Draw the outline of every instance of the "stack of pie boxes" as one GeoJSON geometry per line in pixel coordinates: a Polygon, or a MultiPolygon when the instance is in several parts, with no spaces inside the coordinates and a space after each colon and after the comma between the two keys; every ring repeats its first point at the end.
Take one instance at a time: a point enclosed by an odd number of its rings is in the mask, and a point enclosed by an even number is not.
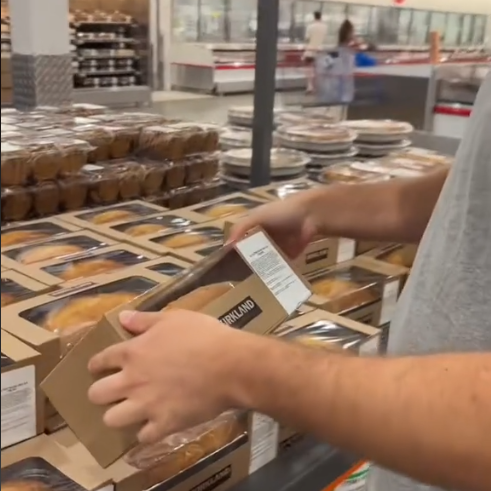
{"type": "MultiPolygon", "coordinates": [[[[108,342],[117,341],[117,311],[163,295],[164,303],[147,304],[159,309],[186,293],[216,288],[215,301],[200,310],[232,325],[262,334],[275,335],[316,348],[339,349],[347,354],[379,354],[399,295],[410,270],[417,247],[408,245],[364,243],[342,238],[318,238],[293,262],[284,257],[263,231],[253,233],[254,247],[271,247],[301,293],[298,305],[286,307],[256,270],[240,243],[223,247],[233,225],[254,208],[321,185],[315,182],[302,179],[237,193],[172,210],[157,200],[132,199],[20,222],[10,222],[2,227],[2,484],[15,481],[40,485],[29,489],[68,489],[91,491],[141,491],[162,483],[165,491],[227,490],[301,438],[296,432],[259,415],[227,415],[189,434],[173,436],[155,448],[133,448],[135,441],[125,435],[106,434],[100,414],[88,405],[83,387],[91,382],[86,370],[89,355],[108,342]],[[260,439],[250,436],[255,432],[267,435],[260,439]],[[235,276],[223,277],[223,271],[233,271],[235,276]]],[[[162,127],[148,126],[139,133],[148,151],[142,159],[160,159],[175,142],[162,127]],[[165,133],[166,145],[158,143],[165,133]]],[[[416,151],[416,157],[406,154],[382,162],[388,173],[413,161],[415,169],[424,158],[416,151]]],[[[39,117],[53,121],[46,108],[39,117]]],[[[344,176],[349,163],[339,173],[344,176]]],[[[375,174],[387,177],[377,168],[375,174]]]]}

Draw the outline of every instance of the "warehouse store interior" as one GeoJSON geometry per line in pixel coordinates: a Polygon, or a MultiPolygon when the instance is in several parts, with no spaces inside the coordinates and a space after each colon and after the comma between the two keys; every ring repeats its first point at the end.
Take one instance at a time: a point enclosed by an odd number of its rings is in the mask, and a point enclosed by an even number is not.
{"type": "MultiPolygon", "coordinates": [[[[471,236],[489,190],[489,176],[476,162],[489,154],[480,132],[486,132],[491,111],[485,93],[491,78],[491,1],[349,0],[48,0],[2,0],[1,338],[2,356],[2,419],[1,486],[3,491],[366,491],[470,490],[472,486],[453,477],[379,461],[353,445],[331,445],[322,431],[304,431],[265,407],[230,405],[214,419],[159,434],[156,441],[142,443],[140,429],[147,417],[116,428],[108,424],[108,413],[131,399],[125,396],[96,402],[94,387],[116,375],[115,366],[94,373],[90,368],[99,354],[138,339],[119,314],[128,311],[192,314],[242,335],[304,353],[305,360],[343,354],[354,360],[390,359],[404,309],[434,314],[438,307],[406,306],[422,278],[422,248],[428,272],[429,242],[461,228],[453,214],[451,226],[438,224],[419,243],[433,210],[426,185],[416,190],[416,200],[402,204],[405,210],[429,205],[420,235],[409,237],[409,226],[389,241],[381,231],[373,237],[349,227],[340,205],[364,213],[363,230],[376,225],[380,211],[361,201],[370,188],[396,207],[387,197],[397,185],[440,182],[433,206],[448,175],[462,177],[460,147],[473,178],[460,181],[459,197],[476,196],[466,213],[479,209],[459,237],[451,236],[440,249],[459,279],[460,256],[451,245],[471,236]],[[307,202],[311,214],[343,217],[337,229],[292,229],[279,235],[260,210],[293,224],[307,202]],[[379,467],[387,467],[412,478],[387,476],[379,467]],[[308,238],[291,254],[291,239],[308,238]],[[252,225],[239,236],[237,231],[250,221],[252,225]],[[460,142],[475,135],[470,145],[460,142]]],[[[195,367],[201,358],[184,351],[187,344],[201,350],[200,332],[178,329],[161,344],[149,345],[148,359],[166,353],[155,365],[174,374],[172,347],[195,367]]],[[[203,411],[216,388],[226,385],[224,376],[176,411],[182,415],[203,411]]],[[[481,256],[461,267],[474,270],[479,291],[486,291],[489,259],[481,256]]],[[[475,343],[468,333],[464,351],[491,351],[487,331],[475,343]]],[[[414,355],[443,351],[430,333],[414,355]]],[[[448,321],[446,344],[459,347],[448,321]]],[[[272,379],[258,369],[254,387],[272,379]]],[[[300,407],[303,383],[292,398],[300,407]]],[[[208,365],[199,370],[205,385],[208,365]]],[[[473,490],[490,489],[483,480],[473,490]]],[[[478,308],[490,308],[484,296],[478,308]]],[[[459,296],[468,301],[463,284],[459,296]]],[[[458,251],[473,249],[467,242],[458,251]]]]}

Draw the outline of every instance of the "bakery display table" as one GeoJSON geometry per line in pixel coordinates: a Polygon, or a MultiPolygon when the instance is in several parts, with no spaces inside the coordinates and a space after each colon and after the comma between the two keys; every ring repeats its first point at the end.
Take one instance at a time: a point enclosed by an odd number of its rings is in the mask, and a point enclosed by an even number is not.
{"type": "Polygon", "coordinates": [[[326,444],[319,443],[312,439],[306,437],[287,450],[282,453],[273,461],[253,474],[230,491],[257,491],[261,490],[290,491],[326,491],[351,469],[357,463],[358,459],[336,450],[326,444]]]}

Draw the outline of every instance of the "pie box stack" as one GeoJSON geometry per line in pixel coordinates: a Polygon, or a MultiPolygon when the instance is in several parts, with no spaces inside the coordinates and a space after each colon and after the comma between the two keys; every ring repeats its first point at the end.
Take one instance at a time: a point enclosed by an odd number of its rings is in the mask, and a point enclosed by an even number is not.
{"type": "MultiPolygon", "coordinates": [[[[377,355],[380,349],[381,330],[365,324],[321,310],[314,310],[287,321],[272,333],[273,335],[289,341],[297,342],[309,347],[320,349],[325,349],[368,356],[377,355]]],[[[285,426],[279,425],[279,432],[278,452],[285,450],[301,440],[302,436],[295,431],[285,426]]]]}
{"type": "Polygon", "coordinates": [[[201,257],[189,253],[197,248],[215,247],[219,248],[224,242],[224,234],[225,222],[222,220],[217,220],[187,227],[173,231],[168,230],[140,238],[129,238],[127,242],[160,255],[172,252],[179,256],[190,259],[193,263],[201,257]]]}
{"type": "Polygon", "coordinates": [[[131,337],[119,324],[118,317],[121,310],[159,311],[165,309],[184,308],[205,313],[232,327],[260,334],[268,334],[293,314],[312,295],[306,283],[261,229],[255,229],[241,241],[225,246],[167,284],[154,289],[131,302],[106,314],[101,321],[80,340],[42,383],[42,388],[53,405],[101,467],[107,467],[134,447],[137,441],[135,429],[116,430],[106,427],[103,422],[103,414],[107,408],[93,406],[87,399],[87,393],[94,380],[87,370],[87,364],[94,355],[107,347],[131,337]]]}
{"type": "Polygon", "coordinates": [[[108,274],[128,268],[143,267],[158,257],[157,255],[128,244],[121,244],[104,247],[74,256],[51,259],[30,265],[17,267],[18,271],[47,285],[60,285],[68,282],[80,280],[103,274],[108,274]]]}
{"type": "Polygon", "coordinates": [[[43,292],[50,290],[48,287],[49,283],[42,283],[33,279],[32,276],[26,275],[13,270],[9,270],[2,272],[1,283],[1,308],[5,307],[39,295],[43,292]]]}
{"type": "Polygon", "coordinates": [[[215,220],[224,218],[228,216],[237,215],[244,215],[250,210],[263,204],[267,201],[263,198],[244,193],[235,193],[207,202],[183,209],[190,217],[196,217],[197,220],[215,220]]]}
{"type": "MultiPolygon", "coordinates": [[[[45,294],[2,308],[1,315],[3,329],[27,344],[42,355],[38,367],[41,381],[47,376],[77,341],[100,320],[104,313],[111,309],[128,302],[168,280],[165,276],[149,270],[132,268],[131,272],[122,271],[99,275],[91,278],[67,283],[63,287],[45,294]]],[[[53,426],[51,420],[56,414],[49,405],[46,411],[46,424],[49,429],[53,426]]]]}
{"type": "Polygon", "coordinates": [[[126,242],[136,239],[144,239],[148,236],[152,236],[156,234],[168,233],[193,226],[203,222],[207,221],[204,217],[200,217],[182,210],[175,210],[151,215],[141,218],[122,221],[96,227],[98,232],[115,240],[126,242]]]}
{"type": "Polygon", "coordinates": [[[1,334],[1,355],[2,419],[1,446],[3,455],[3,449],[36,436],[44,431],[44,400],[38,387],[41,380],[40,376],[39,365],[41,357],[39,353],[2,329],[1,334]]]}
{"type": "Polygon", "coordinates": [[[170,491],[226,491],[248,476],[250,447],[244,423],[239,419],[228,418],[225,428],[229,432],[219,432],[219,425],[207,425],[210,431],[203,434],[201,442],[204,449],[210,449],[217,445],[214,441],[230,439],[229,443],[204,458],[197,444],[193,445],[188,444],[181,438],[181,443],[161,444],[155,453],[155,461],[151,461],[152,455],[151,451],[141,461],[134,458],[136,452],[130,453],[104,469],[98,464],[86,449],[69,429],[64,429],[48,436],[42,435],[3,451],[1,463],[2,467],[1,478],[2,488],[10,483],[36,485],[40,487],[28,489],[49,489],[53,491],[135,491],[148,490],[165,481],[164,485],[158,488],[170,491]],[[175,451],[166,454],[173,444],[175,451]]]}
{"type": "Polygon", "coordinates": [[[347,317],[362,323],[376,327],[381,327],[391,321],[403,283],[409,272],[407,268],[384,263],[361,256],[351,261],[320,271],[308,276],[313,294],[308,303],[314,307],[347,317]]]}
{"type": "Polygon", "coordinates": [[[254,196],[257,196],[263,199],[270,201],[286,199],[288,197],[297,193],[309,190],[319,186],[319,183],[306,179],[302,178],[280,183],[249,189],[248,193],[254,196]]]}
{"type": "Polygon", "coordinates": [[[167,209],[161,206],[139,200],[135,200],[116,204],[117,205],[105,206],[70,213],[66,213],[58,216],[59,220],[76,226],[83,229],[88,229],[97,230],[102,226],[106,226],[133,220],[160,213],[167,211],[167,209]]]}
{"type": "Polygon", "coordinates": [[[90,231],[84,230],[58,236],[41,242],[37,242],[29,244],[13,246],[2,249],[1,260],[1,264],[8,269],[15,269],[20,266],[29,266],[49,260],[63,258],[73,258],[81,254],[85,254],[111,245],[115,245],[116,242],[90,231]]]}
{"type": "Polygon", "coordinates": [[[55,218],[41,219],[18,223],[14,225],[3,226],[1,230],[1,249],[11,247],[25,245],[50,239],[80,230],[81,227],[62,222],[55,218]]]}
{"type": "MultiPolygon", "coordinates": [[[[352,260],[355,256],[355,250],[356,244],[354,240],[343,238],[318,238],[309,244],[306,248],[294,262],[302,274],[306,275],[311,274],[337,264],[352,260]]],[[[225,219],[224,235],[225,233],[225,241],[229,236],[234,225],[242,219],[242,217],[229,217],[225,219]]]]}

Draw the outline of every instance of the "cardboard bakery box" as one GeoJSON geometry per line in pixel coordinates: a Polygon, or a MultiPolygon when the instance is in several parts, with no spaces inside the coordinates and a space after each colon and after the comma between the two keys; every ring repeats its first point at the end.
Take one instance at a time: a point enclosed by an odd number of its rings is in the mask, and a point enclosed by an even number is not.
{"type": "MultiPolygon", "coordinates": [[[[294,262],[302,274],[307,275],[340,263],[351,260],[355,257],[355,250],[356,244],[354,240],[345,238],[320,238],[309,244],[303,252],[294,262]]],[[[225,222],[224,230],[225,240],[227,240],[234,225],[240,221],[242,217],[229,217],[224,220],[225,222]]]]}
{"type": "Polygon", "coordinates": [[[49,399],[72,430],[102,466],[110,465],[136,443],[136,433],[134,428],[121,431],[108,428],[103,424],[103,414],[107,408],[94,406],[88,401],[87,392],[95,379],[87,372],[87,364],[94,355],[107,347],[130,337],[120,324],[118,318],[120,311],[127,309],[136,309],[142,311],[159,311],[170,306],[192,310],[203,312],[232,327],[265,335],[283,322],[310,297],[310,291],[307,284],[271,241],[264,231],[256,229],[241,241],[224,247],[193,267],[186,273],[177,276],[168,284],[158,288],[122,307],[107,313],[97,326],[91,330],[73,348],[44,381],[42,387],[49,399]]]}
{"type": "Polygon", "coordinates": [[[190,257],[194,263],[200,256],[189,256],[189,252],[193,251],[197,248],[214,246],[223,244],[224,238],[225,221],[221,220],[217,220],[183,228],[172,232],[166,231],[147,236],[143,238],[131,238],[127,242],[157,254],[164,254],[173,251],[177,254],[183,257],[190,257]]]}
{"type": "Polygon", "coordinates": [[[370,251],[365,254],[366,256],[386,263],[411,269],[413,265],[418,249],[418,245],[412,244],[386,244],[385,246],[381,246],[370,251]]]}
{"type": "Polygon", "coordinates": [[[164,207],[140,200],[136,200],[118,203],[114,205],[98,207],[96,208],[59,215],[58,218],[63,221],[77,226],[81,228],[97,230],[101,226],[106,226],[137,219],[167,211],[164,207]]]}
{"type": "Polygon", "coordinates": [[[1,295],[1,308],[5,307],[9,305],[23,301],[27,299],[35,297],[39,295],[44,291],[49,290],[48,283],[42,283],[31,278],[32,277],[13,270],[10,270],[2,272],[1,282],[2,286],[1,295]]]}
{"type": "Polygon", "coordinates": [[[18,270],[29,276],[49,285],[59,285],[71,281],[76,281],[88,278],[102,274],[111,274],[114,272],[129,268],[142,266],[158,257],[157,255],[128,244],[121,243],[80,254],[74,257],[60,258],[40,262],[33,265],[24,266],[20,266],[18,270]]]}
{"type": "Polygon", "coordinates": [[[144,239],[155,234],[168,233],[185,229],[206,221],[204,218],[195,216],[187,216],[187,212],[180,210],[175,211],[160,213],[141,218],[120,222],[114,224],[102,225],[97,227],[98,232],[115,240],[122,241],[128,241],[134,239],[144,239]]]}
{"type": "Polygon", "coordinates": [[[73,232],[80,230],[80,227],[60,221],[55,218],[45,218],[4,226],[2,226],[1,233],[1,242],[2,252],[4,248],[24,245],[47,240],[73,232]]]}
{"type": "Polygon", "coordinates": [[[39,353],[2,329],[1,334],[1,351],[2,423],[1,442],[2,454],[4,448],[9,447],[23,441],[34,437],[44,431],[44,400],[38,386],[41,381],[38,366],[41,358],[39,353]]]}
{"type": "Polygon", "coordinates": [[[60,447],[46,435],[42,435],[10,448],[2,451],[1,458],[1,484],[3,488],[10,484],[14,485],[13,489],[25,490],[82,491],[114,491],[114,487],[109,477],[102,472],[88,468],[84,462],[70,459],[60,447]]]}
{"type": "Polygon", "coordinates": [[[247,193],[269,201],[282,200],[300,192],[304,192],[319,186],[317,182],[302,178],[289,181],[250,189],[247,193]]]}
{"type": "Polygon", "coordinates": [[[124,271],[104,274],[87,279],[66,283],[63,287],[42,295],[2,308],[2,328],[32,347],[41,354],[40,372],[42,380],[56,366],[61,358],[80,338],[88,329],[98,322],[104,313],[115,306],[125,303],[167,281],[165,276],[149,270],[132,268],[130,273],[124,271]]]}
{"type": "MultiPolygon", "coordinates": [[[[246,477],[249,465],[250,451],[249,437],[246,431],[247,426],[241,423],[237,427],[222,433],[203,433],[200,438],[195,437],[186,444],[176,445],[162,444],[154,450],[155,446],[135,448],[106,468],[101,467],[71,430],[65,429],[50,436],[50,440],[62,451],[66,461],[76,463],[80,475],[73,475],[81,481],[84,472],[97,476],[100,482],[110,481],[114,491],[135,491],[148,490],[158,486],[159,491],[188,491],[192,490],[215,491],[226,491],[246,477]],[[142,454],[142,458],[135,458],[138,454],[142,454]]],[[[168,441],[177,440],[183,442],[184,438],[171,436],[168,441]]]]}
{"type": "MultiPolygon", "coordinates": [[[[299,340],[309,346],[320,348],[326,347],[331,350],[341,350],[360,355],[378,355],[381,350],[381,330],[322,310],[314,310],[286,322],[272,334],[274,334],[292,341],[299,340]]],[[[295,446],[306,437],[288,426],[280,424],[278,430],[278,454],[295,446]]]]}
{"type": "Polygon", "coordinates": [[[108,238],[87,230],[82,230],[67,234],[40,242],[25,245],[8,247],[2,250],[1,263],[4,267],[11,269],[15,269],[21,266],[31,266],[50,259],[65,258],[74,258],[80,255],[116,244],[116,242],[108,238]]]}
{"type": "Polygon", "coordinates": [[[164,275],[167,277],[172,278],[190,269],[195,262],[189,258],[178,255],[171,251],[164,253],[157,258],[146,262],[140,266],[144,268],[164,275]]]}
{"type": "Polygon", "coordinates": [[[360,256],[354,260],[313,274],[308,277],[311,284],[313,294],[309,302],[314,307],[326,310],[358,321],[362,323],[378,327],[391,321],[402,286],[409,271],[405,268],[384,263],[360,256]]]}
{"type": "Polygon", "coordinates": [[[215,220],[222,219],[228,216],[239,215],[244,215],[250,210],[266,203],[265,199],[245,193],[233,193],[213,200],[189,207],[183,209],[190,217],[194,216],[198,219],[215,220]]]}
{"type": "Polygon", "coordinates": [[[388,245],[383,243],[374,241],[357,241],[356,244],[356,256],[362,255],[381,247],[385,247],[388,245]]]}

